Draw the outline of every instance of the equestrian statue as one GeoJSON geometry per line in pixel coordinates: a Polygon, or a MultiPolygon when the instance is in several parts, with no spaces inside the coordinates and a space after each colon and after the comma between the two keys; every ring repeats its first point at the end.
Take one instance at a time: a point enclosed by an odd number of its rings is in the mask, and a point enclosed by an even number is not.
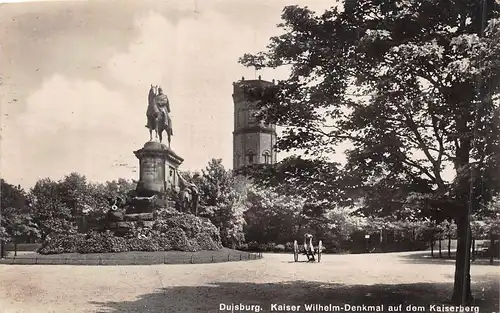
{"type": "Polygon", "coordinates": [[[188,181],[176,170],[176,174],[179,179],[179,184],[180,190],[179,194],[181,210],[183,212],[189,212],[196,216],[198,215],[199,197],[199,191],[197,187],[194,183],[188,181]]]}
{"type": "Polygon", "coordinates": [[[155,138],[159,138],[161,144],[163,138],[162,135],[163,131],[166,131],[168,138],[168,145],[170,148],[171,138],[173,135],[171,118],[169,114],[170,112],[170,105],[169,100],[166,94],[164,94],[162,88],[158,86],[151,85],[148,96],[148,106],[146,114],[147,122],[146,126],[149,130],[150,136],[150,141],[152,141],[152,135],[153,129],[155,132],[155,138]]]}

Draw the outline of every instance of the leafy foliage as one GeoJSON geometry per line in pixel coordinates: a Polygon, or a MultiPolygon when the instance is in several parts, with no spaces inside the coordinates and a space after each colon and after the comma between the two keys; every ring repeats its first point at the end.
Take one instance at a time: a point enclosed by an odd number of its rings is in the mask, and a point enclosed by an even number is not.
{"type": "MultiPolygon", "coordinates": [[[[351,197],[354,193],[365,199],[361,208],[366,214],[387,216],[404,208],[409,195],[417,193],[434,200],[426,203],[436,211],[441,211],[440,220],[454,218],[458,227],[458,244],[454,298],[457,303],[464,285],[460,281],[469,270],[467,258],[468,204],[476,211],[499,192],[500,128],[499,120],[500,72],[499,52],[500,42],[500,4],[492,0],[478,1],[443,1],[360,0],[345,2],[343,9],[333,8],[318,16],[307,8],[288,6],[282,11],[282,35],[271,38],[267,51],[242,57],[241,63],[258,68],[291,66],[290,78],[263,90],[248,87],[246,91],[260,103],[260,118],[266,122],[284,126],[283,136],[276,142],[279,150],[301,150],[317,163],[330,164],[324,155],[333,153],[338,145],[348,142],[354,147],[347,152],[347,162],[342,168],[334,167],[326,181],[332,187],[343,185],[341,196],[351,197]],[[456,169],[454,180],[445,179],[445,167],[456,169]]],[[[308,183],[317,189],[316,200],[335,201],[320,184],[308,183]]],[[[308,163],[296,164],[295,176],[300,177],[302,168],[308,163]]],[[[295,182],[297,190],[301,190],[301,182],[295,182]]],[[[293,166],[294,160],[285,160],[293,166]]]]}
{"type": "Polygon", "coordinates": [[[298,235],[300,225],[299,218],[303,208],[303,201],[296,197],[286,196],[281,196],[276,192],[266,189],[250,188],[246,199],[246,210],[244,214],[246,222],[245,231],[247,241],[254,241],[262,243],[274,241],[274,242],[283,243],[293,241],[298,235]]]}
{"type": "Polygon", "coordinates": [[[487,239],[494,238],[500,236],[500,197],[495,197],[486,207],[482,212],[474,214],[471,219],[471,226],[472,232],[474,239],[487,239]]]}
{"type": "MultiPolygon", "coordinates": [[[[498,103],[493,97],[499,93],[500,67],[496,55],[499,40],[498,5],[489,0],[488,15],[489,23],[483,37],[477,36],[482,26],[479,3],[467,5],[455,0],[452,4],[391,1],[369,1],[365,0],[343,11],[332,9],[319,16],[308,9],[295,6],[286,7],[282,13],[284,34],[271,39],[268,51],[254,56],[246,55],[240,61],[248,66],[267,67],[291,65],[290,78],[260,92],[248,91],[261,101],[261,119],[286,127],[277,145],[280,150],[303,149],[314,158],[312,162],[328,163],[320,155],[333,152],[338,144],[348,140],[355,146],[348,154],[348,164],[344,169],[345,189],[349,187],[363,187],[373,202],[378,194],[397,199],[408,193],[407,188],[414,192],[447,191],[458,188],[443,178],[443,166],[450,164],[465,173],[469,163],[469,157],[480,161],[477,165],[489,185],[478,191],[477,197],[485,201],[491,194],[484,189],[497,188],[494,174],[486,179],[489,173],[498,172],[498,103]],[[485,81],[480,100],[474,96],[478,78],[485,81]],[[474,146],[472,128],[476,119],[480,120],[479,126],[474,146]],[[497,171],[483,171],[486,167],[497,171]]],[[[307,163],[294,164],[292,158],[287,164],[302,170],[307,163]]],[[[338,178],[338,170],[330,170],[330,177],[338,178]]],[[[331,197],[325,193],[317,193],[327,198],[331,197]]],[[[326,190],[319,185],[316,190],[326,190]]],[[[388,199],[378,199],[379,204],[388,199]]]]}
{"type": "Polygon", "coordinates": [[[14,186],[8,183],[4,179],[0,179],[0,204],[2,208],[15,208],[19,211],[26,212],[27,202],[27,196],[24,190],[19,186],[14,186]]]}
{"type": "Polygon", "coordinates": [[[78,252],[79,248],[85,245],[85,234],[79,233],[72,233],[68,234],[60,233],[56,233],[46,237],[44,241],[42,242],[42,246],[38,249],[38,253],[43,254],[55,254],[70,253],[74,253],[78,252]]]}
{"type": "Polygon", "coordinates": [[[133,233],[126,237],[118,237],[109,232],[100,232],[92,231],[86,234],[77,233],[69,234],[55,234],[49,237],[38,252],[44,254],[67,253],[79,252],[77,253],[103,253],[137,251],[166,251],[170,250],[185,251],[216,250],[222,248],[219,232],[211,223],[201,218],[185,214],[169,209],[165,209],[158,212],[152,228],[133,229],[133,233]]]}
{"type": "Polygon", "coordinates": [[[39,180],[31,190],[29,195],[31,208],[34,220],[39,226],[41,233],[42,242],[51,234],[62,233],[66,234],[76,232],[76,226],[73,218],[72,211],[67,205],[64,200],[64,194],[62,193],[58,183],[47,178],[39,180]]]}
{"type": "Polygon", "coordinates": [[[88,182],[85,176],[75,173],[71,173],[59,181],[53,181],[49,179],[40,179],[31,190],[29,194],[30,206],[30,211],[33,215],[34,222],[39,225],[43,241],[50,233],[73,233],[79,230],[83,232],[89,227],[82,225],[82,221],[86,221],[90,225],[98,225],[103,219],[106,213],[109,209],[114,199],[119,198],[125,201],[130,193],[135,187],[132,182],[122,179],[104,183],[96,183],[88,182]]]}
{"type": "Polygon", "coordinates": [[[234,176],[232,172],[225,169],[221,159],[212,159],[206,167],[199,178],[200,194],[200,203],[203,209],[201,215],[210,219],[213,224],[220,228],[222,241],[225,246],[231,246],[244,240],[243,231],[243,227],[245,223],[243,216],[245,210],[244,201],[249,183],[244,178],[240,177],[234,176]]]}
{"type": "Polygon", "coordinates": [[[19,186],[14,186],[6,182],[2,179],[0,182],[0,207],[1,211],[0,222],[0,240],[9,242],[10,241],[17,243],[25,241],[34,241],[39,237],[39,233],[37,225],[33,221],[27,205],[27,196],[24,190],[19,186]]]}
{"type": "Polygon", "coordinates": [[[11,241],[17,243],[29,241],[33,241],[39,238],[40,236],[38,225],[35,223],[30,215],[26,213],[12,212],[12,209],[8,209],[3,211],[7,217],[2,220],[4,224],[6,234],[8,237],[6,241],[11,241]]]}

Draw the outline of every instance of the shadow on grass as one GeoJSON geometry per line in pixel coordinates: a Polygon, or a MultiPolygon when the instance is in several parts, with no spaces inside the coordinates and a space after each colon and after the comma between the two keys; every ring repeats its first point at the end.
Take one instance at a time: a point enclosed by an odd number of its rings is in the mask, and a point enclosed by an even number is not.
{"type": "MultiPolygon", "coordinates": [[[[219,304],[227,304],[259,305],[262,312],[269,312],[272,304],[301,305],[300,310],[294,312],[306,312],[303,304],[316,304],[345,306],[343,304],[356,305],[385,305],[384,312],[388,311],[387,305],[403,305],[403,312],[405,306],[410,304],[424,306],[425,310],[419,312],[430,312],[429,305],[434,304],[445,304],[451,295],[452,289],[452,284],[436,284],[426,283],[381,285],[347,285],[334,283],[326,284],[315,282],[293,281],[291,282],[261,284],[253,283],[238,283],[216,282],[211,285],[173,287],[161,289],[154,293],[143,295],[135,301],[119,302],[92,302],[96,307],[98,313],[161,312],[221,312],[219,304]]],[[[475,305],[479,306],[481,312],[498,312],[499,306],[499,285],[497,279],[487,278],[472,285],[474,289],[480,291],[475,294],[475,305]]],[[[259,312],[259,310],[243,310],[247,312],[259,312]]],[[[288,313],[292,310],[283,310],[288,313]]]]}
{"type": "MultiPolygon", "coordinates": [[[[403,261],[414,264],[446,264],[455,265],[455,256],[456,256],[455,252],[452,253],[451,258],[448,258],[448,255],[443,254],[441,258],[435,253],[433,258],[429,250],[424,252],[414,253],[406,255],[400,257],[403,261]]],[[[493,265],[491,265],[489,257],[476,257],[476,259],[470,264],[475,265],[479,265],[500,266],[500,260],[497,258],[494,259],[493,265]]]]}

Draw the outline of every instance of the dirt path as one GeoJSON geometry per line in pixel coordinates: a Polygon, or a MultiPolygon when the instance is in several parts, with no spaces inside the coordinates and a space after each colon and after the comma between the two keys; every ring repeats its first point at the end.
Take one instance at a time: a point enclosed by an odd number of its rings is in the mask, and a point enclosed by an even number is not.
{"type": "MultiPolygon", "coordinates": [[[[129,266],[16,266],[0,265],[0,313],[89,312],[219,312],[220,304],[234,304],[259,305],[265,312],[269,312],[271,303],[297,304],[310,303],[358,304],[381,303],[426,305],[430,302],[443,301],[449,297],[453,281],[454,265],[447,263],[430,263],[420,257],[420,253],[394,253],[390,254],[347,255],[324,255],[321,263],[293,263],[293,255],[268,254],[263,260],[212,264],[129,266]]],[[[474,291],[482,307],[487,308],[498,304],[499,266],[474,265],[471,271],[474,291]]]]}

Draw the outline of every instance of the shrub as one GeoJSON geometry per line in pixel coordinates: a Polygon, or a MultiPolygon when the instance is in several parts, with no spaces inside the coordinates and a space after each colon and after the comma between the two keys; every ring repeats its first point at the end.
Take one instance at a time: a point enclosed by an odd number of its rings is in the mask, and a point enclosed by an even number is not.
{"type": "Polygon", "coordinates": [[[279,244],[275,246],[274,249],[275,252],[281,253],[285,251],[285,246],[283,244],[279,244]]]}
{"type": "Polygon", "coordinates": [[[50,236],[43,242],[41,247],[38,249],[38,253],[43,254],[49,254],[72,253],[77,252],[77,248],[80,244],[84,242],[84,234],[71,234],[67,235],[59,234],[55,234],[57,235],[50,236]]]}
{"type": "Polygon", "coordinates": [[[267,250],[265,251],[274,251],[276,244],[277,243],[271,242],[269,243],[267,243],[266,246],[267,250]]]}
{"type": "Polygon", "coordinates": [[[160,251],[167,251],[172,250],[172,247],[171,240],[165,237],[164,234],[162,234],[157,238],[157,242],[159,250],[160,251]]]}
{"type": "Polygon", "coordinates": [[[128,238],[127,243],[129,251],[159,251],[160,247],[158,243],[158,240],[151,238],[128,238]]]}
{"type": "Polygon", "coordinates": [[[268,251],[268,245],[266,244],[259,244],[258,246],[258,250],[263,252],[268,251]]]}
{"type": "Polygon", "coordinates": [[[119,237],[115,237],[110,233],[106,233],[90,232],[85,236],[83,241],[76,248],[76,252],[81,253],[96,253],[119,252],[124,252],[129,251],[126,239],[119,237]]]}
{"type": "Polygon", "coordinates": [[[248,250],[251,251],[257,251],[259,248],[259,244],[257,242],[253,241],[249,243],[248,244],[248,250]]]}
{"type": "Polygon", "coordinates": [[[249,249],[249,245],[246,243],[242,243],[237,246],[237,250],[247,251],[249,249]]]}
{"type": "MultiPolygon", "coordinates": [[[[214,234],[210,234],[205,232],[202,232],[197,234],[196,238],[195,238],[198,245],[198,249],[201,250],[217,250],[221,248],[222,248],[219,237],[214,238],[214,234]]],[[[217,234],[218,236],[218,231],[217,234]]]]}
{"type": "Polygon", "coordinates": [[[165,233],[165,237],[169,239],[173,250],[184,251],[191,251],[191,247],[190,246],[186,235],[182,229],[178,228],[173,228],[166,232],[165,233]]]}
{"type": "Polygon", "coordinates": [[[285,251],[289,252],[294,250],[294,246],[293,242],[288,242],[286,243],[285,244],[285,251]]]}
{"type": "Polygon", "coordinates": [[[60,234],[49,237],[39,250],[40,254],[79,253],[101,253],[135,251],[166,251],[171,250],[186,251],[217,250],[222,248],[219,230],[207,219],[201,218],[171,210],[164,210],[156,214],[156,218],[152,229],[148,228],[136,228],[126,237],[118,237],[110,232],[97,232],[93,231],[86,234],[60,234]]]}

